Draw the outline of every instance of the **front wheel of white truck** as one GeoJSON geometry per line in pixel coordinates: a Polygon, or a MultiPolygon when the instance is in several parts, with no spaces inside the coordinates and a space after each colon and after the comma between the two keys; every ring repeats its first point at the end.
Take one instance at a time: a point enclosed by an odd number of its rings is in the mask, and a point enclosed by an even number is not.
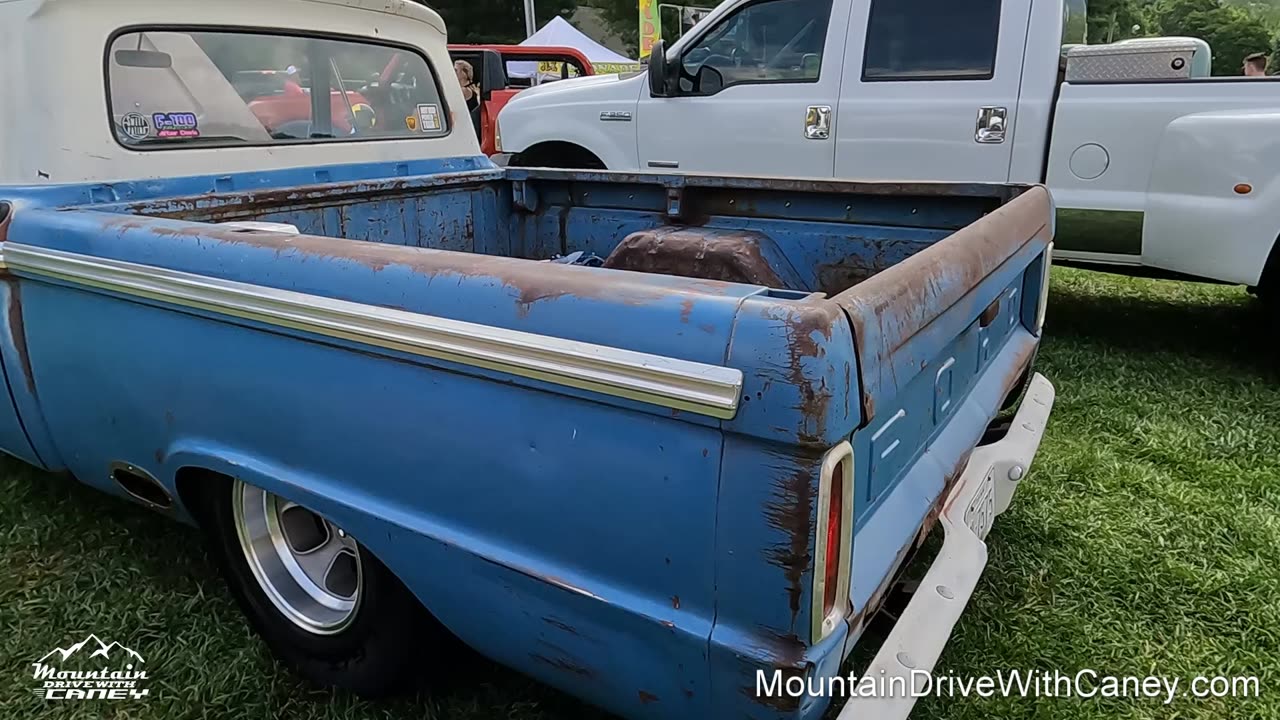
{"type": "Polygon", "coordinates": [[[211,551],[249,623],[277,657],[305,680],[318,686],[340,688],[365,696],[383,696],[409,688],[430,660],[435,632],[432,619],[397,578],[350,534],[319,514],[252,485],[235,480],[209,489],[202,508],[211,551]]]}

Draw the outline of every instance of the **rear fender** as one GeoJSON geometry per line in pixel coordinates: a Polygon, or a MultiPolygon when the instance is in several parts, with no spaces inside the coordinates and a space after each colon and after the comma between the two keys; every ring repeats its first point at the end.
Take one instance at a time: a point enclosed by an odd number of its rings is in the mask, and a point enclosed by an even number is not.
{"type": "Polygon", "coordinates": [[[27,346],[26,331],[21,302],[21,281],[7,271],[3,259],[3,250],[15,208],[7,203],[0,203],[0,368],[7,386],[8,408],[4,400],[5,393],[0,393],[0,448],[26,462],[49,471],[61,471],[65,468],[48,430],[37,396],[35,377],[27,346]]]}
{"type": "Polygon", "coordinates": [[[1256,286],[1280,231],[1280,143],[1275,139],[1280,132],[1280,109],[1251,111],[1224,111],[1190,114],[1170,122],[1163,135],[1152,170],[1143,231],[1143,260],[1146,265],[1202,278],[1256,286]]]}

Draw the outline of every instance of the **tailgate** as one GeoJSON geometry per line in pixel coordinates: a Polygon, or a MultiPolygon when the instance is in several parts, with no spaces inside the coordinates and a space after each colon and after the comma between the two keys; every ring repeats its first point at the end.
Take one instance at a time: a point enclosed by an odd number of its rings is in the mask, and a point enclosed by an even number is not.
{"type": "MultiPolygon", "coordinates": [[[[864,426],[877,419],[877,407],[888,407],[917,376],[925,372],[974,323],[981,325],[984,313],[1009,310],[1003,303],[1018,303],[1034,316],[1038,297],[1038,277],[1032,298],[1016,290],[1011,298],[1008,292],[1045,251],[1052,239],[1053,205],[1048,191],[1038,185],[931,247],[883,271],[833,298],[846,312],[855,331],[855,344],[860,370],[864,426]]],[[[945,380],[950,368],[932,369],[945,380]]],[[[981,366],[970,369],[970,373],[981,373],[981,366]]],[[[989,357],[997,348],[984,348],[989,357]]]]}

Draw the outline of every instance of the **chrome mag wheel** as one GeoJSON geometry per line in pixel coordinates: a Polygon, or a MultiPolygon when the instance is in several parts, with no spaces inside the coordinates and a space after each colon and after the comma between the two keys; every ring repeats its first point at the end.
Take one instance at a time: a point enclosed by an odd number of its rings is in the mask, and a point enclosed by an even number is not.
{"type": "Polygon", "coordinates": [[[261,489],[236,481],[232,487],[232,506],[239,542],[253,575],[266,595],[279,611],[301,630],[318,635],[333,635],[348,627],[356,616],[364,586],[359,547],[355,540],[337,526],[311,511],[261,489]]]}

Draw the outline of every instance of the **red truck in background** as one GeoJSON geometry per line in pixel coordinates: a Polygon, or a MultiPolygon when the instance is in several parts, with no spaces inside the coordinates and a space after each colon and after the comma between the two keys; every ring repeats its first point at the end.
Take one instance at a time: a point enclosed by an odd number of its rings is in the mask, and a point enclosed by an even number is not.
{"type": "MultiPolygon", "coordinates": [[[[311,114],[310,90],[301,84],[299,77],[286,71],[272,70],[237,71],[230,80],[235,89],[267,131],[275,138],[306,138],[309,133],[311,114]]],[[[351,135],[354,127],[358,129],[373,127],[375,114],[368,99],[359,92],[334,90],[331,94],[331,119],[334,132],[351,135]]]]}
{"type": "MultiPolygon", "coordinates": [[[[496,153],[496,119],[500,110],[521,90],[547,81],[596,74],[592,64],[580,50],[565,46],[471,45],[455,44],[448,47],[452,58],[470,63],[481,91],[481,104],[470,112],[484,153],[489,156],[496,153]]],[[[233,87],[270,134],[278,138],[306,138],[310,135],[311,104],[310,91],[296,74],[278,70],[239,71],[231,79],[233,87]]],[[[396,88],[405,82],[400,68],[402,55],[396,54],[374,81],[331,93],[331,115],[333,132],[343,134],[376,130],[380,117],[404,117],[412,108],[397,107],[396,88]]]]}
{"type": "Polygon", "coordinates": [[[479,134],[482,151],[489,156],[496,154],[496,118],[503,107],[521,90],[548,81],[547,78],[562,79],[596,74],[592,64],[580,50],[566,46],[542,46],[450,44],[448,48],[452,58],[469,62],[475,71],[475,79],[481,86],[481,104],[477,111],[472,111],[472,121],[479,134]],[[484,62],[486,51],[499,57],[502,72],[500,76],[495,73],[490,75],[491,84],[486,88],[484,62]],[[521,77],[512,71],[516,63],[535,63],[537,71],[530,77],[521,77]]]}

